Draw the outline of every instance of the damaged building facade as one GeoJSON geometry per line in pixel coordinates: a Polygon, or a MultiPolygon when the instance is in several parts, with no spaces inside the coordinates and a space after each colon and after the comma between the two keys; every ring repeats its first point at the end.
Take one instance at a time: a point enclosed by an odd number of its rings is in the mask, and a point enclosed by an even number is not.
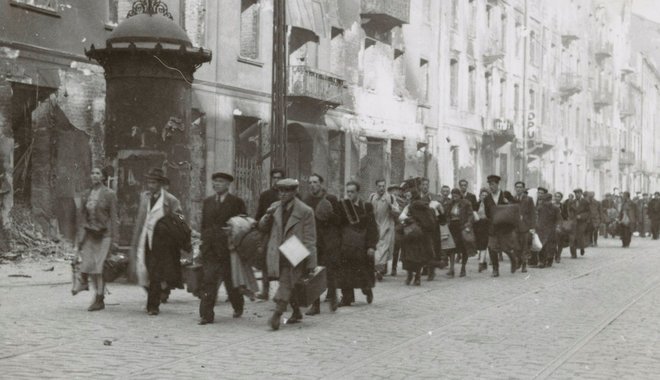
{"type": "Polygon", "coordinates": [[[4,226],[0,244],[7,244],[6,229],[11,220],[12,211],[30,212],[45,233],[52,235],[60,234],[72,240],[75,233],[75,204],[81,193],[89,183],[89,174],[92,166],[104,167],[103,134],[103,121],[105,109],[105,83],[102,69],[88,60],[83,53],[83,45],[102,40],[110,33],[105,27],[107,11],[104,3],[78,1],[66,6],[63,2],[13,0],[0,2],[0,189],[0,213],[4,226]]]}
{"type": "MultiPolygon", "coordinates": [[[[651,56],[631,47],[631,0],[287,0],[287,121],[286,168],[289,176],[301,179],[303,192],[312,172],[324,176],[329,193],[342,195],[344,182],[355,178],[364,185],[364,196],[374,189],[376,179],[383,178],[393,184],[418,175],[430,178],[432,193],[443,185],[456,186],[459,179],[467,179],[473,192],[483,185],[488,174],[500,174],[507,189],[523,176],[529,187],[542,186],[566,192],[577,185],[602,194],[615,188],[646,192],[660,187],[660,135],[658,131],[658,72],[651,56]]],[[[134,0],[83,1],[12,0],[0,2],[0,159],[2,214],[6,223],[13,205],[25,205],[48,231],[56,229],[65,234],[71,219],[68,214],[88,180],[89,167],[111,165],[115,170],[110,182],[126,205],[122,212],[124,244],[128,238],[136,193],[143,185],[140,172],[149,166],[162,166],[177,182],[185,169],[184,184],[170,189],[182,199],[193,226],[198,226],[202,199],[211,192],[210,173],[224,171],[235,174],[234,192],[244,199],[253,215],[259,193],[269,186],[273,129],[271,120],[273,0],[165,0],[180,46],[213,50],[213,59],[185,76],[185,103],[161,103],[157,120],[138,126],[105,105],[123,100],[121,91],[107,97],[105,77],[112,75],[83,52],[105,48],[107,40],[122,34],[122,25],[133,6],[134,0]],[[131,171],[119,161],[154,148],[161,153],[176,148],[162,143],[164,130],[185,144],[183,159],[154,159],[131,171]],[[116,145],[106,137],[118,128],[130,135],[116,145]],[[75,141],[71,148],[61,149],[68,141],[75,141]]],[[[135,99],[134,103],[155,104],[151,99],[135,99]]],[[[180,74],[168,69],[172,80],[180,74]]]]}

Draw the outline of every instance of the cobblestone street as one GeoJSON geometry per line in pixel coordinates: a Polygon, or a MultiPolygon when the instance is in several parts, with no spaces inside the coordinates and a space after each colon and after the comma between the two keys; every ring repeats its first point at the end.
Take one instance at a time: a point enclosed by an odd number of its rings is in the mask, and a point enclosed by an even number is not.
{"type": "Polygon", "coordinates": [[[2,332],[0,363],[3,378],[136,378],[146,379],[183,378],[469,378],[518,379],[541,378],[655,378],[660,368],[660,272],[660,244],[646,239],[635,239],[630,250],[619,249],[619,240],[602,240],[599,248],[590,248],[585,256],[575,260],[564,257],[563,262],[548,269],[532,269],[526,274],[503,273],[498,280],[476,271],[476,260],[470,261],[467,278],[446,279],[443,274],[433,282],[423,282],[421,287],[405,287],[403,275],[388,277],[376,286],[374,303],[368,306],[361,295],[355,307],[339,309],[333,316],[323,304],[322,314],[272,333],[266,323],[274,304],[262,302],[247,303],[244,318],[233,320],[228,302],[217,305],[215,325],[197,326],[197,300],[183,291],[176,291],[157,317],[148,317],[143,309],[147,295],[134,285],[110,284],[104,312],[86,312],[91,295],[87,292],[71,298],[68,285],[69,269],[65,263],[56,263],[54,272],[42,272],[50,263],[15,266],[6,265],[0,268],[0,328],[2,332]],[[7,277],[8,275],[33,271],[32,278],[7,277]]]}

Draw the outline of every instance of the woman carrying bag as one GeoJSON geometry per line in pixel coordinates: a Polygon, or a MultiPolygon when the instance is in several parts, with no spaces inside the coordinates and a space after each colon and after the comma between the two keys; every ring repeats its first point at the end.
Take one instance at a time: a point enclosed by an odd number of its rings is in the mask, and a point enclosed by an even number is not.
{"type": "Polygon", "coordinates": [[[118,236],[118,225],[117,198],[115,192],[110,189],[103,184],[104,176],[100,168],[94,168],[91,173],[92,187],[85,193],[81,203],[81,216],[78,233],[78,243],[81,280],[72,291],[73,296],[83,290],[87,290],[87,281],[91,280],[92,285],[95,289],[95,295],[94,302],[89,306],[88,311],[97,311],[105,308],[104,300],[105,286],[103,276],[103,269],[104,263],[110,251],[111,247],[116,246],[116,240],[118,236]]]}
{"type": "MultiPolygon", "coordinates": [[[[466,277],[466,266],[469,255],[468,251],[474,250],[476,241],[473,229],[474,217],[472,206],[470,202],[463,198],[459,189],[455,188],[451,191],[452,202],[449,211],[449,230],[456,244],[456,249],[461,259],[461,269],[459,277],[466,277]]],[[[450,255],[450,267],[448,275],[454,277],[454,255],[450,255]]]]}

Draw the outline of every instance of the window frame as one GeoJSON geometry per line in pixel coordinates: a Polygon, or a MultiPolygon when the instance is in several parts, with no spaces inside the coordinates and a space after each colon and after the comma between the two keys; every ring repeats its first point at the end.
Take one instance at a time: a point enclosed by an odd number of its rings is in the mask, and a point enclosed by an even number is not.
{"type": "Polygon", "coordinates": [[[42,14],[54,17],[61,18],[59,11],[59,0],[49,0],[47,1],[52,2],[55,4],[53,8],[42,6],[30,4],[26,2],[28,0],[10,0],[10,6],[20,8],[42,14]]]}

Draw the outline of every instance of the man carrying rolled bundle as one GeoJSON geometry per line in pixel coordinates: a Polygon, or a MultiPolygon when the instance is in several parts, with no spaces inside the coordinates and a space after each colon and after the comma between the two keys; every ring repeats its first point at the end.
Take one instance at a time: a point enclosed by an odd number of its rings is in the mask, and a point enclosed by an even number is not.
{"type": "Polygon", "coordinates": [[[492,277],[499,277],[499,256],[502,252],[506,253],[511,262],[511,272],[514,273],[517,268],[517,264],[514,253],[518,245],[517,234],[518,220],[517,213],[511,213],[512,220],[501,222],[494,218],[496,213],[501,211],[496,209],[500,206],[510,205],[514,203],[514,199],[510,192],[501,190],[499,184],[502,178],[494,174],[487,177],[488,186],[491,192],[485,199],[486,211],[486,215],[489,220],[493,221],[490,228],[488,246],[491,263],[493,268],[492,277]]]}

